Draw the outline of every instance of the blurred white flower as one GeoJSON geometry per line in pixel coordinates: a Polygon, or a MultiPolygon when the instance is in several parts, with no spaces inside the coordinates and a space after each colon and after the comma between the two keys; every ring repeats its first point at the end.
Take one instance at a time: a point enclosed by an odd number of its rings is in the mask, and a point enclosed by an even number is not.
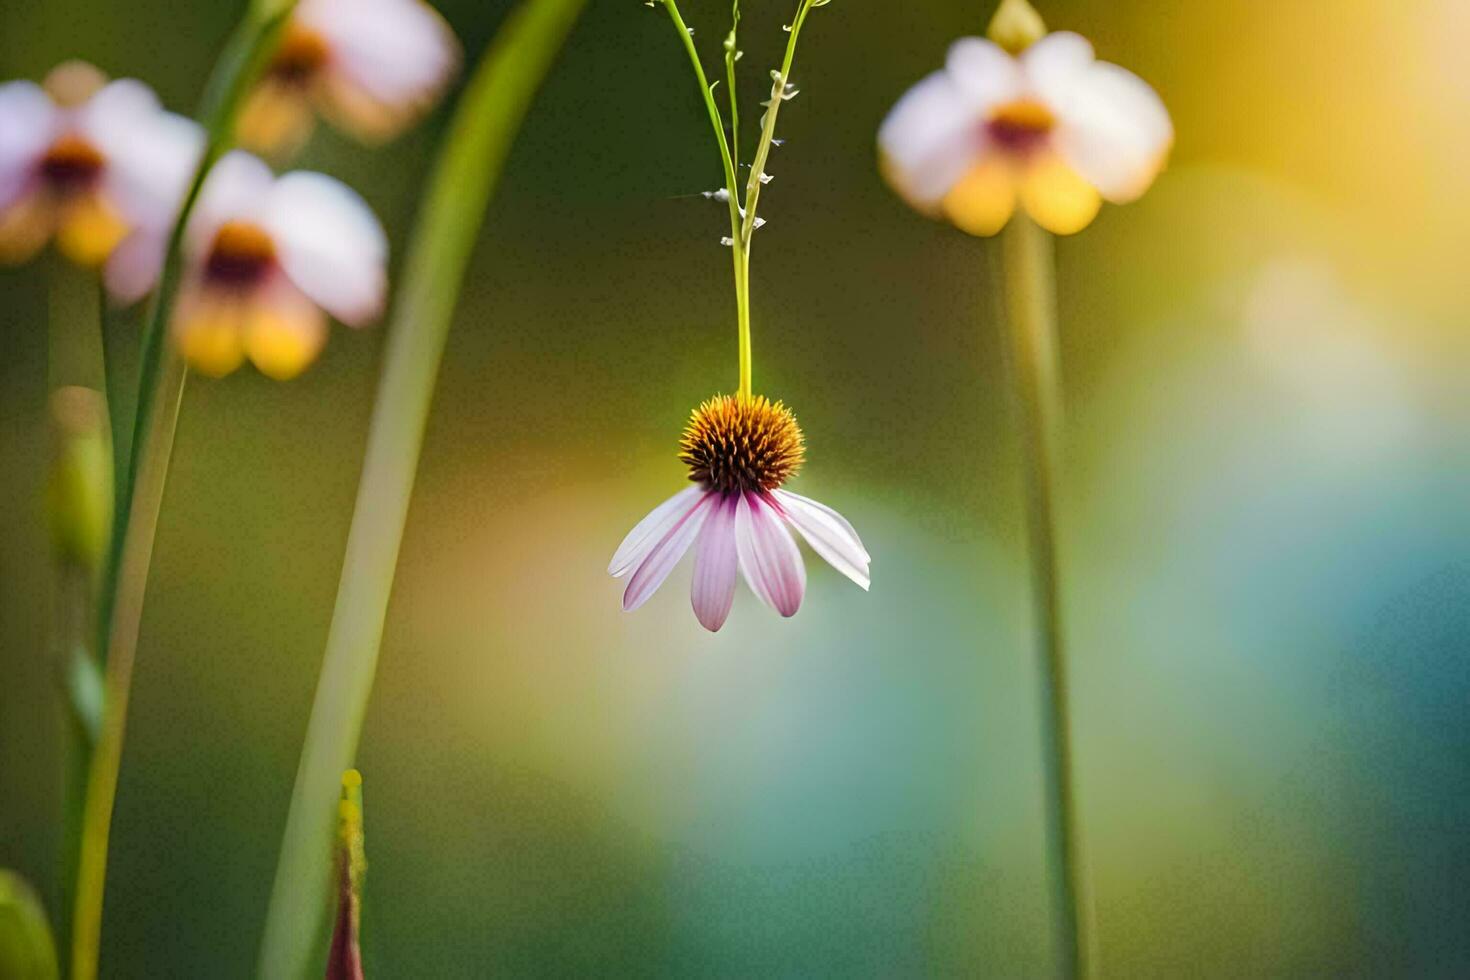
{"type": "Polygon", "coordinates": [[[209,173],[185,233],[183,279],[170,330],[175,342],[192,369],[214,377],[230,373],[247,357],[265,374],[281,381],[296,376],[315,359],[326,341],[327,313],[351,327],[362,326],[380,316],[385,298],[387,243],[382,228],[364,200],[339,181],[317,173],[295,172],[276,178],[262,161],[239,150],[226,155],[209,173]]]}
{"type": "Polygon", "coordinates": [[[204,135],[193,122],[163,110],[151,89],[132,78],[108,82],[94,67],[73,61],[54,69],[43,88],[25,80],[0,85],[0,262],[17,263],[33,257],[53,236],[64,255],[81,265],[95,266],[103,262],[128,235],[140,227],[172,223],[202,151],[204,135]]]}
{"type": "Polygon", "coordinates": [[[912,206],[928,214],[943,217],[973,235],[995,235],[1008,221],[1018,205],[1042,226],[1059,235],[1078,232],[1094,219],[1103,199],[1122,204],[1142,196],[1163,166],[1173,142],[1172,123],[1160,99],[1143,80],[1116,65],[1096,61],[1090,43],[1074,33],[1049,33],[1015,57],[988,39],[963,38],[950,47],[945,67],[922,80],[899,101],[881,127],[878,139],[885,178],[912,206]]]}
{"type": "Polygon", "coordinates": [[[236,131],[244,146],[268,154],[288,153],[300,145],[311,132],[314,108],[341,128],[366,141],[377,142],[391,138],[422,115],[438,99],[458,67],[461,53],[457,39],[441,16],[423,0],[302,0],[293,12],[277,52],[245,105],[236,131]]]}

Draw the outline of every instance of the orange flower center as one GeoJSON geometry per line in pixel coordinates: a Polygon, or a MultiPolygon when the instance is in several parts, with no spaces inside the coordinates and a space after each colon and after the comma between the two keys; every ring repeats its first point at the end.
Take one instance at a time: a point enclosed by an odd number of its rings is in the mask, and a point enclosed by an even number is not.
{"type": "Polygon", "coordinates": [[[999,106],[986,122],[986,130],[991,139],[1002,148],[1018,155],[1028,155],[1043,145],[1056,123],[1056,118],[1046,106],[1034,100],[1024,99],[999,106]]]}
{"type": "Polygon", "coordinates": [[[251,222],[234,220],[223,223],[216,233],[205,266],[205,275],[211,281],[224,286],[247,287],[259,282],[275,262],[276,252],[273,241],[264,229],[251,222]]]}
{"type": "Polygon", "coordinates": [[[101,173],[106,161],[100,151],[87,140],[75,134],[65,134],[55,141],[41,160],[40,171],[45,180],[55,189],[64,193],[68,193],[82,189],[94,182],[101,173]]]}
{"type": "Polygon", "coordinates": [[[690,467],[690,479],[710,489],[725,493],[776,489],[795,473],[804,459],[804,440],[793,414],[781,402],[773,403],[764,397],[717,396],[702,404],[692,415],[681,440],[679,459],[690,467]]]}
{"type": "Polygon", "coordinates": [[[288,27],[268,70],[270,76],[282,82],[293,84],[305,84],[327,63],[331,51],[325,39],[317,32],[293,21],[288,27]]]}

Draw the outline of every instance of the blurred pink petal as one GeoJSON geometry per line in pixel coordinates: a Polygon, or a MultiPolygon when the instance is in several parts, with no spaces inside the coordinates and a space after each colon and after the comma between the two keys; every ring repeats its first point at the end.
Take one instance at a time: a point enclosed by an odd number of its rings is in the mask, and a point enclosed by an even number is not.
{"type": "Polygon", "coordinates": [[[295,11],[297,22],[323,37],[331,54],[323,72],[328,113],[361,136],[379,139],[389,137],[417,118],[438,99],[459,66],[460,46],[449,26],[434,9],[420,0],[304,0],[295,11]]]}
{"type": "Polygon", "coordinates": [[[35,166],[53,139],[60,114],[40,86],[28,81],[16,81],[0,85],[0,210],[7,208],[24,192],[31,181],[35,166]]]}

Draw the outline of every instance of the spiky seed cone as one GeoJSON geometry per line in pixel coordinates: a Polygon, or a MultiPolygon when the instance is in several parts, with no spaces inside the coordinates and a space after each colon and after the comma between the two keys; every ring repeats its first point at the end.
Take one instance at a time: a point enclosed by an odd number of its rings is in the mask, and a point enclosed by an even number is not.
{"type": "Polygon", "coordinates": [[[779,487],[797,471],[804,459],[804,439],[793,414],[780,402],[773,403],[765,397],[717,396],[704,402],[692,414],[681,439],[679,459],[690,467],[690,480],[726,494],[738,491],[770,491],[779,487]]]}

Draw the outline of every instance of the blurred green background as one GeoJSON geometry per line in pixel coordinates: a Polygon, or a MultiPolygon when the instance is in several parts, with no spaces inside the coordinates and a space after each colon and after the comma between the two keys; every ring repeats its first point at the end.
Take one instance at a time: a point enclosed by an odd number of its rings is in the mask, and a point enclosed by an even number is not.
{"type": "MultiPolygon", "coordinates": [[[[1041,845],[1036,700],[1016,451],[1002,373],[995,247],[912,215],[878,181],[875,128],[904,88],[938,65],[951,38],[983,30],[990,3],[839,1],[815,12],[804,34],[754,259],[756,387],[793,405],[809,437],[809,464],[793,486],[851,517],[875,558],[870,596],[813,559],[805,608],[785,623],[742,590],[725,631],[706,635],[689,612],[687,563],[644,610],[624,616],[605,562],[627,528],[684,480],[673,447],[689,408],[735,382],[735,340],[722,207],[690,195],[718,184],[718,164],[687,66],[665,17],[633,0],[594,0],[524,128],[470,273],[442,372],[362,748],[370,870],[363,936],[369,973],[391,976],[1045,976],[1050,966],[1041,845]]],[[[1470,96],[1470,8],[1458,0],[1157,3],[1152,0],[1054,0],[1041,12],[1156,85],[1180,134],[1172,166],[1141,204],[1113,209],[1057,250],[1070,472],[1064,495],[1066,597],[1074,655],[1081,788],[1106,974],[1135,977],[1463,976],[1470,972],[1470,539],[1467,425],[1470,96]]],[[[248,371],[188,388],[151,581],[114,832],[103,954],[108,977],[250,975],[350,517],[384,333],[336,329],[319,365],[285,386],[248,371]]],[[[0,271],[0,858],[56,897],[62,720],[47,652],[53,597],[41,507],[46,439],[46,266],[0,271]]],[[[0,78],[37,77],[70,55],[150,81],[172,108],[189,111],[238,11],[235,3],[51,1],[0,6],[0,78]]],[[[444,111],[381,152],[322,131],[300,162],[360,187],[401,247],[444,111]]],[[[794,3],[746,0],[744,96],[763,99],[794,3]]],[[[474,58],[503,18],[508,0],[456,0],[443,6],[474,58]]],[[[729,17],[725,0],[687,0],[684,11],[712,64],[729,17]]]]}

